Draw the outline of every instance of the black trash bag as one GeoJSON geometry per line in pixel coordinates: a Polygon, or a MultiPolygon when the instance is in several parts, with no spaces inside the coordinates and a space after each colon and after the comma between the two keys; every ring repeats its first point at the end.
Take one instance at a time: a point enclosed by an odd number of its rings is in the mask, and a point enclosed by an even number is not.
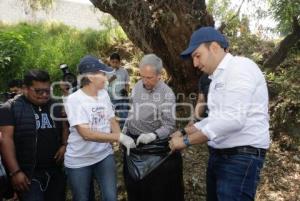
{"type": "MultiPolygon", "coordinates": [[[[125,161],[127,165],[128,172],[130,176],[133,180],[138,181],[143,179],[158,167],[171,155],[171,151],[168,145],[169,138],[165,138],[167,139],[157,139],[154,141],[148,144],[141,144],[136,148],[130,150],[130,155],[128,156],[124,150],[124,153],[125,157],[125,161]]],[[[130,135],[135,141],[138,136],[130,135]]]]}

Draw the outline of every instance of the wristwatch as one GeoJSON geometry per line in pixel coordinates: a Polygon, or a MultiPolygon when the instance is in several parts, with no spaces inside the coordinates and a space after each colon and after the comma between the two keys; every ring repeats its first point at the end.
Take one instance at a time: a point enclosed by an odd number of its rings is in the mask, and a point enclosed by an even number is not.
{"type": "Polygon", "coordinates": [[[184,143],[187,147],[191,146],[191,144],[189,140],[188,135],[186,135],[183,137],[183,141],[184,143]]]}

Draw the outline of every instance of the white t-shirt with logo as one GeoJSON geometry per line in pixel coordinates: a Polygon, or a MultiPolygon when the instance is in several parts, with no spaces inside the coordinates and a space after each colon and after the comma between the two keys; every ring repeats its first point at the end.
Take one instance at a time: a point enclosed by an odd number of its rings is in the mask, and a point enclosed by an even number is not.
{"type": "Polygon", "coordinates": [[[98,162],[104,159],[109,155],[113,153],[110,143],[104,143],[88,141],[84,140],[77,131],[75,127],[77,125],[84,124],[88,124],[90,128],[95,131],[107,133],[111,133],[110,119],[114,117],[113,107],[108,94],[106,90],[100,90],[96,99],[87,95],[80,89],[74,93],[68,96],[65,105],[67,115],[70,126],[70,133],[68,139],[68,143],[65,155],[64,163],[66,167],[71,168],[77,168],[89,166],[98,162]]]}

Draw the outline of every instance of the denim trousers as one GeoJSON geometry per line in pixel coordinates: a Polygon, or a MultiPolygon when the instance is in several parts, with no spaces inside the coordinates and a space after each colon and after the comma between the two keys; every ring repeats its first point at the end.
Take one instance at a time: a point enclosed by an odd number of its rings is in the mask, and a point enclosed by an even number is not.
{"type": "Polygon", "coordinates": [[[126,119],[128,116],[128,112],[130,108],[128,99],[113,99],[112,102],[115,108],[116,114],[118,116],[119,120],[120,127],[122,130],[126,119]]]}
{"type": "Polygon", "coordinates": [[[115,162],[114,155],[110,155],[101,161],[95,164],[88,166],[80,168],[66,168],[67,179],[72,193],[73,201],[89,201],[90,197],[91,190],[93,182],[94,177],[95,178],[100,188],[101,192],[101,201],[117,201],[117,195],[116,172],[116,167],[115,162]]]}
{"type": "Polygon", "coordinates": [[[26,191],[18,194],[19,198],[20,201],[54,201],[52,200],[59,201],[64,201],[65,199],[66,183],[66,178],[65,174],[61,168],[53,168],[55,169],[36,170],[32,178],[31,183],[29,187],[29,191],[26,191]]]}
{"type": "Polygon", "coordinates": [[[206,180],[207,190],[207,201],[253,201],[255,197],[256,190],[260,179],[260,171],[263,166],[264,161],[264,157],[248,154],[235,154],[231,155],[223,154],[216,153],[210,149],[210,152],[207,170],[206,180]]]}

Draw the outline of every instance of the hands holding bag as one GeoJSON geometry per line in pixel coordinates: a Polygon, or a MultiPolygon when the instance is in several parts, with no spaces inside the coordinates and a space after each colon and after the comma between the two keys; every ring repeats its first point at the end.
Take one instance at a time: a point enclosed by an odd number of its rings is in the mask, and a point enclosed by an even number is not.
{"type": "Polygon", "coordinates": [[[147,144],[153,141],[157,138],[157,135],[154,133],[148,133],[144,134],[145,133],[141,134],[137,139],[137,143],[136,144],[138,147],[139,143],[147,144]]]}
{"type": "Polygon", "coordinates": [[[136,145],[133,139],[129,136],[122,133],[120,133],[119,142],[123,144],[126,148],[127,152],[127,155],[130,155],[130,149],[132,148],[136,148],[136,145]]]}
{"type": "Polygon", "coordinates": [[[154,133],[143,133],[137,138],[136,145],[133,139],[129,136],[122,133],[120,135],[119,142],[123,144],[126,147],[127,151],[127,155],[130,155],[130,149],[132,148],[136,148],[140,143],[147,144],[151,142],[152,142],[157,139],[157,135],[154,133]]]}

